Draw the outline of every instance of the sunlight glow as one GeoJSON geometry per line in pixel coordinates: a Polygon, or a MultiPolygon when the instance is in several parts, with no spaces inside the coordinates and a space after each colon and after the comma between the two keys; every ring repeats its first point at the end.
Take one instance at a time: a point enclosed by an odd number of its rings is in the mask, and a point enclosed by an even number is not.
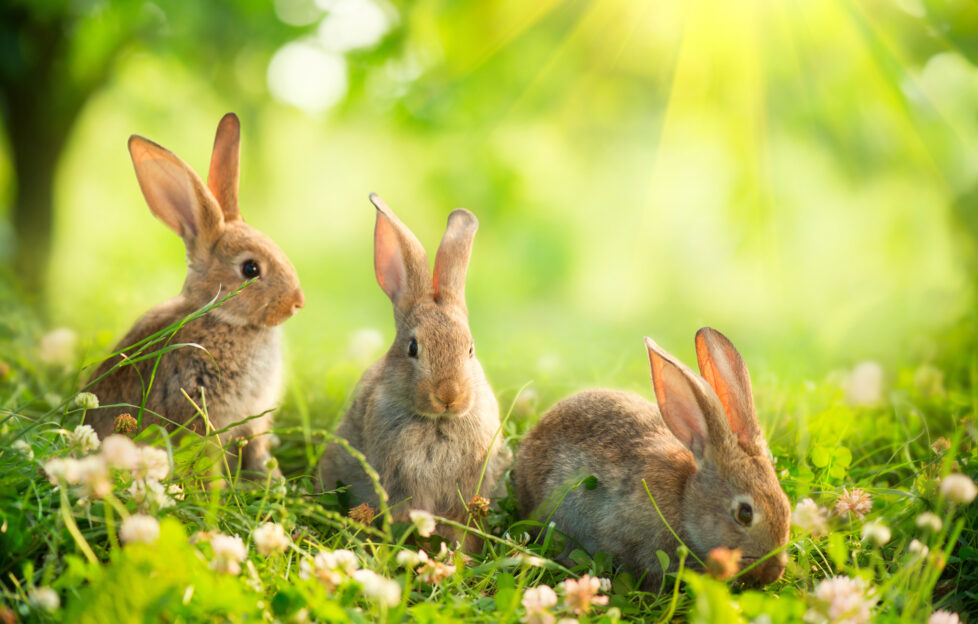
{"type": "Polygon", "coordinates": [[[318,5],[327,11],[327,15],[320,24],[317,37],[326,50],[340,53],[358,49],[368,48],[378,43],[383,36],[390,30],[396,12],[371,0],[319,0],[318,5]]]}
{"type": "Polygon", "coordinates": [[[314,43],[302,42],[294,42],[286,45],[276,52],[269,64],[267,76],[269,89],[275,98],[311,113],[319,113],[333,106],[343,98],[347,90],[347,71],[346,62],[342,55],[326,51],[314,43]]]}

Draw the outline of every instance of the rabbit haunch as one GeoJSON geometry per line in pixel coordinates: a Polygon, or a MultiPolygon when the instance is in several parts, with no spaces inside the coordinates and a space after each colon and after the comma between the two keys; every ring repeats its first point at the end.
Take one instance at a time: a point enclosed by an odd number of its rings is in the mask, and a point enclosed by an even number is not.
{"type": "MultiPolygon", "coordinates": [[[[241,459],[245,469],[262,472],[267,458],[267,443],[262,435],[272,422],[268,412],[277,405],[282,376],[280,325],[304,305],[304,298],[294,266],[272,240],[243,221],[238,206],[240,131],[237,118],[229,113],[219,123],[206,186],[191,168],[172,152],[142,137],[132,136],[128,144],[139,184],[151,211],[183,239],[187,252],[188,273],[180,294],[147,312],[115,348],[124,352],[136,343],[251,281],[241,292],[207,314],[182,326],[168,343],[194,343],[204,349],[187,346],[162,354],[146,399],[142,425],[159,424],[169,429],[185,425],[193,431],[204,432],[204,424],[191,400],[205,410],[215,430],[263,414],[221,434],[222,443],[237,437],[253,438],[244,448],[241,459]]],[[[101,437],[111,433],[116,415],[138,411],[155,363],[153,358],[121,366],[92,387],[103,405],[126,404],[121,407],[100,408],[93,415],[93,424],[101,437]]],[[[119,361],[115,358],[103,362],[93,377],[98,378],[119,361]]]]}
{"type": "Polygon", "coordinates": [[[741,548],[744,568],[764,559],[744,575],[744,580],[766,584],[780,577],[787,562],[783,547],[789,536],[790,507],[777,479],[754,409],[748,370],[732,344],[720,333],[706,327],[698,332],[696,343],[702,378],[649,340],[646,340],[658,406],[635,394],[609,390],[587,390],[558,403],[546,413],[520,446],[514,473],[522,515],[541,519],[551,516],[557,527],[590,552],[606,552],[637,575],[646,574],[646,587],[656,588],[663,575],[655,551],[668,552],[674,570],[678,543],[650,501],[646,486],[667,523],[701,560],[716,547],[741,548]],[[590,475],[598,480],[593,490],[578,485],[590,475]]]}
{"type": "MultiPolygon", "coordinates": [[[[474,235],[479,223],[467,210],[452,211],[431,273],[425,251],[411,232],[377,196],[370,196],[377,209],[374,264],[377,281],[393,304],[396,329],[395,341],[383,358],[368,369],[358,385],[357,396],[336,432],[358,450],[376,470],[392,504],[411,499],[395,508],[395,519],[406,520],[410,509],[420,509],[461,522],[466,517],[466,502],[478,493],[493,494],[512,456],[497,434],[500,425],[497,402],[475,354],[464,299],[464,281],[474,235]],[[480,491],[479,482],[488,460],[480,491]]],[[[328,491],[340,484],[349,485],[353,501],[379,504],[371,482],[357,461],[336,443],[328,445],[319,465],[320,486],[328,491]]],[[[449,539],[459,537],[445,526],[438,530],[449,539]]]]}

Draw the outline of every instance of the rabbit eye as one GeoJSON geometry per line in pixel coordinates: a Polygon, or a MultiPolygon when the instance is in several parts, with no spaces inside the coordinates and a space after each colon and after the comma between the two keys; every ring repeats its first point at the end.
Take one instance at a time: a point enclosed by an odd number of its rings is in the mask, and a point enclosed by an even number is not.
{"type": "Polygon", "coordinates": [[[469,350],[469,356],[470,358],[474,357],[474,344],[471,344],[469,350]]]}
{"type": "Polygon", "coordinates": [[[408,351],[408,355],[413,358],[417,358],[419,351],[419,346],[417,340],[414,338],[412,338],[408,351]]]}
{"type": "Polygon", "coordinates": [[[741,501],[737,507],[734,516],[736,521],[743,526],[748,527],[752,524],[753,518],[753,510],[750,504],[741,501]]]}
{"type": "Polygon", "coordinates": [[[241,266],[241,272],[245,279],[253,279],[260,276],[260,268],[257,262],[252,259],[246,259],[241,266]]]}

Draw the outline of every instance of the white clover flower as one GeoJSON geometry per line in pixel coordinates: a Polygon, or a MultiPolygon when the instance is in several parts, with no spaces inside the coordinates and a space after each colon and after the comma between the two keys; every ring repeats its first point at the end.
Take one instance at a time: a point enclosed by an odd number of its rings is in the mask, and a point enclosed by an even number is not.
{"type": "Polygon", "coordinates": [[[847,402],[853,406],[874,406],[882,403],[884,371],[879,363],[868,361],[856,365],[846,380],[845,387],[847,402]]]}
{"type": "Polygon", "coordinates": [[[926,530],[928,530],[935,533],[941,531],[943,524],[941,518],[932,512],[922,512],[916,519],[916,523],[917,527],[926,530]]]}
{"type": "Polygon", "coordinates": [[[111,468],[125,470],[134,470],[140,459],[140,454],[139,450],[129,437],[123,435],[115,434],[107,437],[101,444],[101,454],[107,465],[111,468]]]}
{"type": "Polygon", "coordinates": [[[56,611],[60,606],[60,598],[57,592],[51,588],[46,586],[33,588],[28,594],[28,598],[31,605],[36,609],[51,613],[56,611]]]}
{"type": "Polygon", "coordinates": [[[436,528],[436,521],[432,514],[423,510],[410,510],[409,516],[420,537],[430,537],[436,528]]]}
{"type": "Polygon", "coordinates": [[[166,493],[171,497],[176,500],[181,500],[181,501],[185,499],[185,494],[183,489],[180,485],[175,483],[167,484],[166,493]]]}
{"type": "Polygon", "coordinates": [[[870,494],[859,488],[854,488],[850,491],[844,487],[843,492],[835,506],[835,510],[836,514],[841,516],[849,514],[854,515],[857,519],[861,519],[872,510],[872,499],[870,494]]]}
{"type": "Polygon", "coordinates": [[[79,392],[72,401],[74,405],[84,410],[93,410],[99,408],[99,401],[97,396],[90,392],[79,392]]]}
{"type": "Polygon", "coordinates": [[[564,595],[564,602],[577,614],[588,614],[592,605],[607,605],[609,597],[597,595],[601,590],[601,584],[599,579],[585,574],[579,579],[568,579],[559,584],[558,587],[564,595]]]}
{"type": "Polygon", "coordinates": [[[425,563],[429,560],[426,551],[415,551],[406,549],[399,552],[396,557],[396,560],[399,565],[406,568],[412,568],[425,563]]]}
{"type": "Polygon", "coordinates": [[[955,613],[943,610],[938,610],[933,612],[927,621],[927,624],[960,624],[960,617],[955,613]]]}
{"type": "Polygon", "coordinates": [[[304,558],[299,561],[299,577],[304,580],[308,580],[312,575],[313,569],[313,563],[309,560],[304,558]]]}
{"type": "Polygon", "coordinates": [[[112,478],[109,473],[109,469],[101,455],[87,455],[78,461],[81,468],[81,477],[78,482],[82,487],[81,491],[83,495],[98,498],[104,498],[112,492],[112,478]]]}
{"type": "Polygon", "coordinates": [[[170,470],[169,458],[166,451],[162,449],[148,446],[138,448],[139,455],[133,474],[134,478],[143,480],[152,479],[159,481],[166,479],[170,470]]]}
{"type": "Polygon", "coordinates": [[[133,514],[124,520],[120,528],[119,535],[120,539],[125,543],[143,543],[150,544],[155,542],[159,536],[160,530],[159,523],[154,517],[141,514],[133,514]]]}
{"type": "Polygon", "coordinates": [[[30,444],[22,439],[17,439],[12,445],[12,449],[25,457],[28,461],[32,461],[34,458],[34,453],[30,444]]]}
{"type": "Polygon", "coordinates": [[[157,481],[152,479],[147,480],[134,480],[127,491],[129,492],[133,499],[141,509],[147,509],[154,506],[158,510],[162,510],[175,506],[174,500],[168,495],[164,486],[157,481]]]}
{"type": "Polygon", "coordinates": [[[941,492],[947,499],[953,502],[967,504],[972,502],[978,493],[978,488],[972,479],[960,473],[953,473],[941,480],[941,492]]]}
{"type": "Polygon", "coordinates": [[[884,524],[877,522],[868,522],[863,526],[862,533],[863,540],[874,543],[881,546],[887,543],[891,537],[891,530],[884,524]]]}
{"type": "Polygon", "coordinates": [[[608,593],[611,590],[612,584],[610,579],[602,577],[598,578],[600,591],[604,593],[608,593]]]}
{"type": "Polygon", "coordinates": [[[833,577],[822,581],[816,587],[814,593],[816,604],[805,613],[804,621],[813,624],[863,624],[870,621],[873,608],[877,601],[874,593],[868,589],[863,578],[833,577]]]}
{"type": "Polygon", "coordinates": [[[66,366],[73,363],[77,338],[75,332],[67,328],[57,328],[41,337],[39,347],[39,357],[44,364],[66,366]]]}
{"type": "Polygon", "coordinates": [[[267,522],[254,530],[252,536],[256,548],[261,555],[266,556],[276,552],[283,552],[289,547],[291,540],[286,534],[281,524],[269,522],[267,522]]]}
{"type": "Polygon", "coordinates": [[[908,551],[916,555],[920,555],[921,557],[925,557],[929,552],[929,548],[917,539],[911,541],[908,547],[908,551]]]}
{"type": "Polygon", "coordinates": [[[824,508],[820,507],[810,498],[806,498],[796,504],[795,510],[792,515],[792,522],[802,530],[816,536],[823,534],[827,531],[827,512],[824,508]]]}
{"type": "Polygon", "coordinates": [[[71,484],[77,484],[80,472],[78,465],[78,460],[71,458],[53,458],[44,463],[44,470],[51,484],[57,486],[62,481],[71,484]]]}
{"type": "Polygon", "coordinates": [[[434,559],[430,559],[417,570],[419,578],[422,582],[434,585],[451,577],[456,573],[457,569],[455,565],[434,559]]]}
{"type": "Polygon", "coordinates": [[[351,550],[341,549],[332,552],[333,569],[337,569],[341,570],[347,574],[351,574],[359,568],[359,562],[356,556],[351,550]]]}
{"type": "Polygon", "coordinates": [[[210,539],[211,546],[215,557],[212,561],[212,568],[217,571],[235,575],[239,574],[241,570],[240,566],[240,562],[246,558],[247,552],[246,548],[240,537],[236,536],[230,536],[223,534],[217,534],[210,539]]]}
{"type": "Polygon", "coordinates": [[[65,458],[54,458],[45,463],[44,468],[52,485],[58,485],[61,481],[74,485],[80,485],[80,495],[85,496],[93,496],[97,498],[102,498],[111,491],[111,482],[107,466],[100,455],[90,455],[81,459],[65,458]]]}
{"type": "Polygon", "coordinates": [[[370,570],[364,569],[354,571],[352,578],[360,584],[364,595],[369,598],[377,601],[390,607],[394,607],[400,602],[401,596],[401,587],[397,582],[377,574],[370,570]]]}
{"type": "Polygon", "coordinates": [[[527,589],[524,593],[521,603],[528,612],[549,609],[557,605],[558,599],[557,595],[551,587],[545,584],[527,589]]]}
{"type": "Polygon", "coordinates": [[[100,445],[99,439],[95,431],[90,425],[83,424],[76,427],[69,437],[69,444],[72,448],[76,449],[82,454],[87,454],[98,449],[100,445]]]}

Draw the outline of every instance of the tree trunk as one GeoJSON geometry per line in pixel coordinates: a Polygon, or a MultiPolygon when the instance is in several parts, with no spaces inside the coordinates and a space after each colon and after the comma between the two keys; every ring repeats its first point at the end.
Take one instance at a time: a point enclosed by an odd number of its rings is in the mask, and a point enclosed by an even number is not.
{"type": "MultiPolygon", "coordinates": [[[[54,218],[53,191],[54,176],[60,150],[65,137],[50,137],[32,136],[18,129],[10,128],[10,142],[16,187],[14,204],[11,219],[15,235],[14,273],[21,283],[32,304],[38,303],[43,295],[49,261],[54,218]]],[[[36,127],[36,123],[24,124],[36,127]]]]}
{"type": "Polygon", "coordinates": [[[5,110],[4,120],[9,141],[15,188],[10,218],[15,236],[14,275],[19,280],[30,303],[39,304],[44,293],[54,221],[53,188],[55,174],[61,152],[87,93],[72,82],[66,72],[65,45],[65,24],[63,20],[34,21],[30,12],[21,7],[12,9],[5,16],[29,44],[16,64],[16,70],[4,77],[2,87],[5,110]]]}

